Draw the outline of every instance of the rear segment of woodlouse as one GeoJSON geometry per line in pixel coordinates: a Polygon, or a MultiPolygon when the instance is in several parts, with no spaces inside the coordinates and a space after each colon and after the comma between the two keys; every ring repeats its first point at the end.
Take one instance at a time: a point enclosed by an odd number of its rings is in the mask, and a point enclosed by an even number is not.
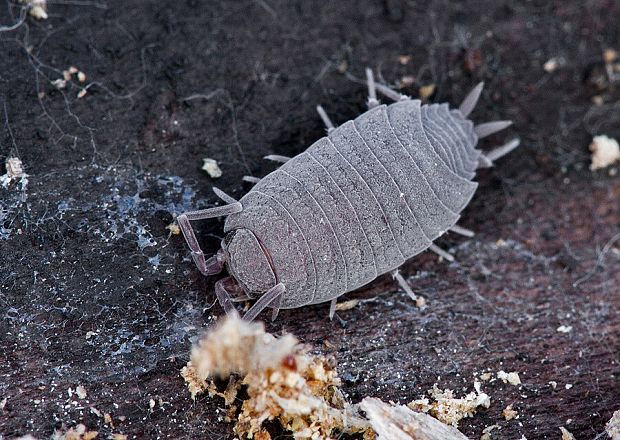
{"type": "MultiPolygon", "coordinates": [[[[328,135],[318,140],[303,153],[287,161],[278,169],[257,182],[254,188],[238,202],[220,192],[230,210],[224,229],[226,235],[222,251],[205,263],[188,220],[210,217],[216,211],[210,210],[179,216],[179,222],[201,272],[208,274],[221,270],[225,262],[232,276],[216,283],[216,292],[226,311],[235,314],[230,297],[260,297],[247,315],[250,320],[265,307],[290,308],[332,300],[331,314],[338,296],[363,286],[385,272],[393,272],[408,259],[429,248],[447,257],[451,256],[433,245],[433,241],[452,228],[467,233],[454,225],[476,190],[477,184],[471,181],[477,168],[490,165],[492,161],[475,148],[479,138],[505,127],[508,123],[501,121],[475,126],[467,117],[482,90],[480,85],[467,97],[459,109],[450,110],[447,104],[421,105],[421,101],[409,99],[378,85],[378,90],[398,100],[393,105],[379,105],[376,99],[374,82],[369,72],[369,110],[335,129],[321,107],[319,111],[328,128],[328,135]]],[[[514,142],[500,148],[493,158],[499,157],[518,145],[514,142]]],[[[413,294],[402,278],[396,277],[408,293],[413,294]]]]}

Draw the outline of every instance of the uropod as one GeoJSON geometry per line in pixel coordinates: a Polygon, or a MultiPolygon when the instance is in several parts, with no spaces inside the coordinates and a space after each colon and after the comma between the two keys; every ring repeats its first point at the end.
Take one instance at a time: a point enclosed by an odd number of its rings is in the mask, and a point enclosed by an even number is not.
{"type": "Polygon", "coordinates": [[[330,318],[334,314],[337,298],[370,282],[382,274],[391,273],[405,291],[414,299],[415,295],[397,269],[410,258],[428,249],[451,261],[453,256],[432,243],[447,231],[473,237],[472,232],[456,225],[462,211],[470,201],[477,187],[473,179],[477,169],[492,166],[493,162],[520,145],[517,138],[485,154],[476,148],[478,140],[510,125],[511,121],[497,121],[474,125],[468,118],[479,98],[484,84],[478,84],[467,96],[457,110],[446,104],[423,104],[375,82],[371,69],[366,69],[368,92],[368,111],[336,128],[320,105],[317,110],[327,129],[327,134],[294,158],[272,155],[265,158],[284,163],[279,168],[261,179],[247,176],[243,179],[255,183],[254,187],[238,201],[214,187],[214,191],[226,204],[221,206],[180,214],[178,222],[200,272],[207,277],[219,273],[226,267],[230,275],[215,282],[216,297],[227,314],[237,314],[233,301],[257,299],[243,317],[252,321],[264,308],[271,307],[275,318],[279,310],[331,301],[330,318]],[[226,216],[221,250],[206,260],[189,221],[226,216]],[[394,102],[388,105],[378,103],[377,91],[394,102]]]}

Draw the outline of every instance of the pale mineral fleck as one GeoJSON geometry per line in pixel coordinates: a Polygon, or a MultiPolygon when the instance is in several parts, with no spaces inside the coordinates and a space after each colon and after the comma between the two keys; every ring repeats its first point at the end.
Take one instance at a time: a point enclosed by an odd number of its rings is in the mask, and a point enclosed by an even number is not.
{"type": "Polygon", "coordinates": [[[592,152],[590,170],[594,171],[595,170],[607,167],[620,160],[620,147],[618,141],[605,135],[601,135],[594,137],[592,142],[589,147],[590,151],[592,152]]]}
{"type": "Polygon", "coordinates": [[[204,158],[203,160],[203,164],[202,169],[207,172],[208,175],[213,178],[218,178],[222,176],[222,172],[216,160],[209,158],[204,158]]]}

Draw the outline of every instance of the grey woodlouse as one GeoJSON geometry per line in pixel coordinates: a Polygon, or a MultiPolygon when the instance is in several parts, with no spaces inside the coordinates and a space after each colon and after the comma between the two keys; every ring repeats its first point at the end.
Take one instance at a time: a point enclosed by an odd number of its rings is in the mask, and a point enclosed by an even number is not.
{"type": "Polygon", "coordinates": [[[520,142],[516,139],[484,155],[476,147],[478,140],[510,125],[510,121],[496,121],[475,126],[468,118],[482,91],[482,82],[472,90],[458,109],[450,109],[448,104],[423,104],[375,82],[371,69],[366,69],[369,98],[368,111],[336,128],[320,105],[317,109],[327,128],[327,134],[294,158],[272,155],[265,158],[284,163],[280,168],[261,179],[246,176],[255,186],[238,201],[214,187],[214,191],[227,205],[181,214],[178,221],[199,271],[206,276],[219,273],[226,265],[231,276],[216,281],[215,289],[218,300],[227,314],[237,314],[232,300],[258,298],[243,319],[253,320],[265,307],[273,307],[273,319],[280,308],[291,308],[331,301],[330,318],[334,312],[337,298],[370,282],[380,275],[391,272],[405,291],[415,300],[415,294],[397,270],[405,261],[428,248],[452,261],[452,256],[434,245],[433,241],[449,230],[470,237],[473,233],[456,225],[462,211],[471,199],[478,185],[471,181],[477,169],[491,166],[493,161],[517,147],[520,142]],[[207,261],[204,257],[189,221],[226,216],[222,248],[207,261]],[[381,106],[376,96],[377,91],[396,102],[381,106]]]}

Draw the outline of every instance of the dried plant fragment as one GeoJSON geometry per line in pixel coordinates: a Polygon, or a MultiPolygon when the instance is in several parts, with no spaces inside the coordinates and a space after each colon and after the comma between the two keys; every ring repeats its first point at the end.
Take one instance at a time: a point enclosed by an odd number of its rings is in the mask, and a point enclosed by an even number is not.
{"type": "Polygon", "coordinates": [[[501,429],[501,427],[500,426],[495,424],[484,428],[482,432],[482,437],[481,435],[480,440],[491,440],[491,432],[495,429],[501,429]]]}
{"type": "Polygon", "coordinates": [[[467,438],[455,428],[447,425],[426,414],[413,411],[407,407],[402,405],[392,405],[385,403],[378,399],[374,398],[364,398],[360,404],[360,408],[365,411],[371,423],[373,429],[378,435],[378,440],[466,440],[467,438]]]}
{"type": "Polygon", "coordinates": [[[620,160],[620,147],[618,141],[605,135],[601,135],[594,137],[592,142],[589,147],[590,151],[592,152],[590,170],[594,171],[595,170],[607,167],[620,160]]]}
{"type": "Polygon", "coordinates": [[[446,389],[442,391],[435,384],[432,389],[428,391],[434,402],[427,398],[415,400],[409,403],[407,406],[415,411],[421,411],[429,414],[446,424],[457,427],[460,420],[467,417],[472,417],[477,411],[478,407],[488,408],[490,405],[490,397],[480,389],[480,383],[476,381],[474,384],[475,391],[471,392],[462,398],[455,398],[452,390],[446,389]]]}
{"type": "Polygon", "coordinates": [[[614,412],[612,417],[606,425],[605,429],[609,437],[613,440],[620,440],[620,409],[614,412]]]}
{"type": "Polygon", "coordinates": [[[232,404],[241,385],[246,386],[249,398],[243,402],[234,429],[238,437],[269,439],[269,435],[262,423],[277,419],[284,429],[291,431],[296,439],[332,438],[337,433],[353,433],[369,431],[371,426],[356,414],[355,408],[346,402],[338,388],[340,380],[333,366],[325,357],[309,355],[291,334],[278,338],[264,331],[262,323],[248,323],[237,318],[225,318],[194,347],[190,361],[181,372],[193,397],[205,391],[223,397],[228,406],[232,404]],[[217,390],[211,379],[213,376],[230,377],[227,389],[222,393],[217,390]],[[239,374],[242,378],[238,380],[231,374],[239,374]]]}

